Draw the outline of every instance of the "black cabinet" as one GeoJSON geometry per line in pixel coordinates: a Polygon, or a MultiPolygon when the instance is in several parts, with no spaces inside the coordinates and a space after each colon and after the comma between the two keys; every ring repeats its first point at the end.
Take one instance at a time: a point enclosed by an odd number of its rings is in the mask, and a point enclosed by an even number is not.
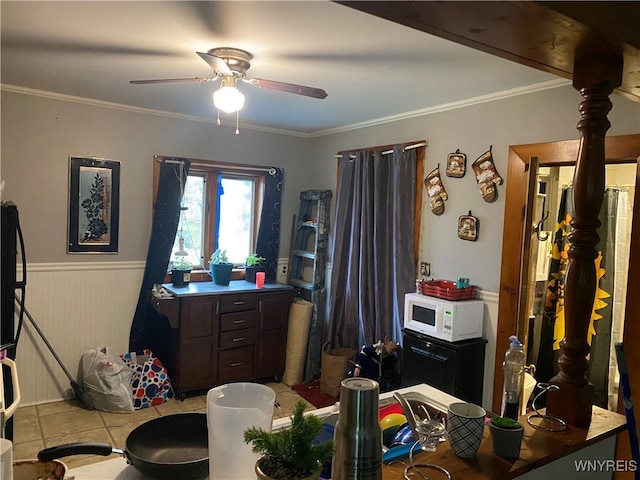
{"type": "Polygon", "coordinates": [[[411,331],[405,329],[403,337],[403,343],[401,369],[401,384],[403,388],[421,383],[426,383],[459,399],[482,406],[485,349],[487,340],[480,338],[451,343],[411,331]]]}

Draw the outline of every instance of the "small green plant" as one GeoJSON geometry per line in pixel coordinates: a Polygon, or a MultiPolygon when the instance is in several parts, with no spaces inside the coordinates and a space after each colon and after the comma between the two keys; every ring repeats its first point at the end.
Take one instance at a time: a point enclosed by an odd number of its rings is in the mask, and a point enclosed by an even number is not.
{"type": "Polygon", "coordinates": [[[260,265],[267,259],[254,253],[250,255],[246,258],[245,265],[251,267],[260,265]]]}
{"type": "Polygon", "coordinates": [[[211,256],[210,263],[213,264],[224,264],[229,263],[228,260],[226,253],[226,250],[217,249],[211,256]]]}
{"type": "Polygon", "coordinates": [[[492,424],[497,427],[510,430],[520,428],[521,426],[519,422],[511,418],[505,417],[494,417],[490,420],[492,424]]]}
{"type": "Polygon", "coordinates": [[[251,427],[244,431],[244,442],[252,444],[252,451],[262,455],[259,464],[264,473],[274,479],[298,480],[309,476],[323,464],[331,459],[334,451],[334,443],[332,439],[322,445],[312,445],[315,439],[322,430],[322,420],[313,414],[303,415],[307,404],[303,401],[297,401],[291,420],[291,427],[273,432],[267,432],[260,428],[251,427]]]}
{"type": "Polygon", "coordinates": [[[179,257],[172,261],[171,266],[173,270],[191,270],[192,268],[192,263],[187,260],[183,257],[179,257]]]}

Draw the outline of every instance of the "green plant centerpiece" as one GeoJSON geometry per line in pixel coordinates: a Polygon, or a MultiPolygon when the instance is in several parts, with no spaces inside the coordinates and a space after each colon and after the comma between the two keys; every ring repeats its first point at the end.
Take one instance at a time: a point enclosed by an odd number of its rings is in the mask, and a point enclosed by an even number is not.
{"type": "Polygon", "coordinates": [[[307,404],[303,401],[298,401],[294,408],[290,427],[273,432],[267,432],[261,428],[251,427],[244,431],[244,441],[248,444],[252,444],[252,451],[262,455],[256,464],[256,473],[260,479],[287,480],[297,480],[318,478],[322,471],[323,464],[331,460],[334,450],[334,443],[332,439],[325,443],[317,445],[313,442],[322,430],[322,420],[313,414],[304,414],[307,404]]]}
{"type": "Polygon", "coordinates": [[[211,255],[210,262],[210,270],[213,282],[222,286],[228,286],[233,268],[233,264],[228,261],[226,250],[218,249],[211,255]]]}
{"type": "Polygon", "coordinates": [[[523,426],[517,421],[511,418],[505,417],[493,417],[489,423],[489,428],[491,436],[492,446],[495,454],[504,458],[519,458],[524,429],[523,426]]]}
{"type": "Polygon", "coordinates": [[[189,284],[190,280],[190,275],[192,268],[191,262],[187,260],[183,257],[178,257],[171,262],[171,268],[172,282],[174,286],[185,286],[189,284]]]}
{"type": "Polygon", "coordinates": [[[262,265],[262,264],[266,259],[267,258],[261,256],[254,253],[254,254],[249,255],[246,260],[245,264],[250,267],[262,265]]]}
{"type": "Polygon", "coordinates": [[[228,251],[220,249],[218,249],[212,253],[210,261],[210,264],[224,264],[229,263],[228,258],[226,252],[228,251]]]}
{"type": "Polygon", "coordinates": [[[267,271],[262,263],[267,259],[255,253],[248,256],[245,261],[245,280],[254,283],[256,282],[256,273],[261,271],[263,272],[267,271]]]}

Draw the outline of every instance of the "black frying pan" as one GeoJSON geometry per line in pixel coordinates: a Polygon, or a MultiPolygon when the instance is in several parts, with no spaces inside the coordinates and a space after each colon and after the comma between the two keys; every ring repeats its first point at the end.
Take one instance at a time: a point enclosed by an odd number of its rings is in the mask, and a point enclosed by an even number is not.
{"type": "Polygon", "coordinates": [[[128,462],[143,474],[153,478],[164,479],[202,479],[209,475],[207,423],[205,413],[184,413],[158,417],[135,428],[127,437],[125,451],[117,449],[108,444],[80,442],[47,448],[39,452],[38,460],[47,461],[72,455],[85,454],[108,455],[115,453],[124,455],[128,462]]]}

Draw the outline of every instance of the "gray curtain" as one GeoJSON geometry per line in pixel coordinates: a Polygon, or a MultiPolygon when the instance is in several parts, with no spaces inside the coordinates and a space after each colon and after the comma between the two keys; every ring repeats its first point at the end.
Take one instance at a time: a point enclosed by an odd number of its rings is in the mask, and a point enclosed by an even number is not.
{"type": "Polygon", "coordinates": [[[331,282],[329,296],[328,339],[336,347],[350,347],[359,350],[362,345],[369,345],[387,336],[400,343],[405,292],[415,291],[414,253],[414,226],[416,171],[416,153],[413,149],[404,151],[404,145],[395,145],[392,153],[383,155],[381,150],[356,152],[354,160],[347,153],[342,157],[336,203],[336,218],[333,239],[331,282]]]}

